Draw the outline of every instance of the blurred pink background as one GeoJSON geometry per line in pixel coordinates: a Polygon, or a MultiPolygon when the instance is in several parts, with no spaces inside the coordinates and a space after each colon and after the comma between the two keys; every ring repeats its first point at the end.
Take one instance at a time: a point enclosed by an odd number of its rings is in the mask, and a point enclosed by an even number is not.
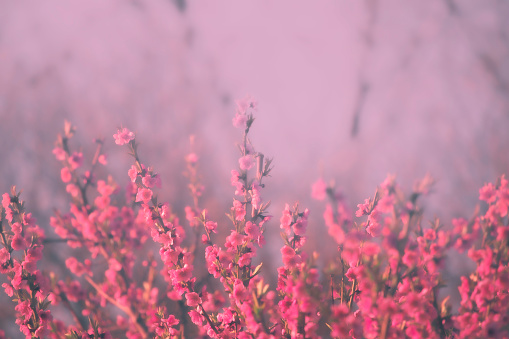
{"type": "Polygon", "coordinates": [[[43,227],[47,227],[53,208],[67,209],[65,189],[59,178],[59,166],[51,152],[56,135],[62,130],[65,118],[79,128],[74,145],[82,147],[85,155],[93,156],[93,138],[105,136],[110,168],[118,182],[125,185],[130,161],[125,150],[114,146],[112,135],[121,124],[136,131],[143,160],[162,174],[164,189],[159,193],[178,209],[190,202],[183,177],[184,157],[189,150],[189,134],[195,134],[206,189],[204,204],[227,229],[225,214],[231,203],[230,170],[237,166],[235,142],[241,134],[231,126],[235,99],[251,94],[260,102],[251,138],[257,150],[274,159],[275,168],[262,197],[273,202],[271,213],[275,216],[265,256],[279,256],[279,216],[285,203],[299,202],[312,210],[309,244],[334,248],[332,241],[323,246],[326,230],[321,219],[323,205],[309,199],[311,184],[320,176],[337,183],[353,207],[375,192],[376,186],[390,173],[397,174],[398,181],[408,193],[414,181],[429,173],[438,180],[433,193],[424,202],[429,220],[437,214],[447,226],[453,217],[473,215],[480,186],[506,172],[509,164],[509,3],[502,1],[445,0],[415,1],[246,1],[196,2],[161,0],[14,1],[0,0],[0,190],[5,193],[13,183],[24,190],[23,196],[43,227]]]}

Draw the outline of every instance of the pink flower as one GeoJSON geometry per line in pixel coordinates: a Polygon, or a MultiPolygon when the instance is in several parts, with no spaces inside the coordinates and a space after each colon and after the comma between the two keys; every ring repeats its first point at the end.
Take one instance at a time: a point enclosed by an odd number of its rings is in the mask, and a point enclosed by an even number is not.
{"type": "Polygon", "coordinates": [[[149,188],[156,186],[160,186],[160,179],[158,174],[153,176],[149,174],[146,175],[146,176],[142,178],[142,184],[149,188]]]}
{"type": "Polygon", "coordinates": [[[58,147],[57,147],[53,149],[53,153],[55,156],[57,160],[61,161],[65,160],[66,154],[66,153],[62,148],[58,147]]]}
{"type": "Polygon", "coordinates": [[[15,308],[18,313],[26,319],[29,319],[32,315],[33,311],[30,305],[30,301],[29,300],[25,300],[17,305],[15,308]]]}
{"type": "Polygon", "coordinates": [[[189,206],[186,206],[185,209],[186,218],[188,221],[191,227],[194,227],[198,225],[197,215],[193,208],[189,206]]]}
{"type": "Polygon", "coordinates": [[[191,265],[185,264],[184,267],[175,271],[175,278],[180,282],[186,282],[190,280],[192,276],[193,266],[191,265]]]}
{"type": "Polygon", "coordinates": [[[491,183],[489,183],[484,185],[480,190],[479,188],[479,199],[485,201],[489,203],[492,203],[496,198],[496,193],[494,185],[491,183]]]}
{"type": "Polygon", "coordinates": [[[104,196],[108,196],[112,194],[115,190],[115,188],[113,186],[106,184],[107,183],[103,180],[99,180],[97,183],[97,189],[100,194],[104,196]]]}
{"type": "Polygon", "coordinates": [[[506,216],[508,211],[509,205],[509,190],[505,187],[501,187],[497,193],[498,199],[497,204],[498,210],[500,214],[502,217],[506,216]]]}
{"type": "Polygon", "coordinates": [[[139,189],[137,194],[136,197],[136,202],[144,201],[142,202],[147,203],[151,200],[153,193],[150,189],[142,188],[140,189],[139,189]]]}
{"type": "Polygon", "coordinates": [[[7,273],[9,266],[10,255],[9,250],[8,252],[6,248],[2,248],[1,250],[0,248],[0,273],[7,273]]]}
{"type": "Polygon", "coordinates": [[[78,168],[82,165],[83,161],[83,154],[80,152],[74,152],[69,158],[69,164],[73,170],[77,169],[78,168]]]}
{"type": "Polygon", "coordinates": [[[179,321],[174,315],[170,315],[165,319],[161,319],[162,322],[168,326],[173,326],[178,324],[179,322],[179,321]]]}
{"type": "Polygon", "coordinates": [[[234,286],[233,293],[234,300],[235,298],[237,302],[242,302],[246,299],[248,298],[249,294],[242,282],[239,280],[237,280],[234,286]]]}
{"type": "Polygon", "coordinates": [[[252,168],[253,167],[255,163],[252,156],[251,155],[247,155],[242,157],[239,159],[239,165],[242,170],[248,170],[252,168]]]}
{"type": "Polygon", "coordinates": [[[297,265],[300,261],[301,257],[296,254],[295,250],[288,246],[284,246],[281,250],[282,255],[282,259],[285,266],[289,267],[293,267],[297,265]]]}
{"type": "Polygon", "coordinates": [[[38,311],[39,317],[44,324],[48,324],[47,323],[52,321],[53,318],[50,311],[48,310],[43,310],[41,309],[38,311]]]}
{"type": "Polygon", "coordinates": [[[7,209],[8,208],[9,208],[11,201],[10,197],[8,193],[4,193],[2,196],[2,206],[7,209]]]}
{"type": "Polygon", "coordinates": [[[63,167],[61,171],[61,178],[64,183],[68,183],[72,179],[72,175],[70,171],[67,167],[63,167]]]}
{"type": "Polygon", "coordinates": [[[242,114],[246,114],[248,109],[251,108],[255,110],[257,110],[258,105],[255,99],[248,95],[242,99],[236,101],[237,109],[237,113],[242,114]]]}
{"type": "Polygon", "coordinates": [[[206,229],[210,232],[218,233],[217,232],[217,223],[212,221],[207,221],[205,224],[206,229]]]}
{"type": "Polygon", "coordinates": [[[108,207],[110,203],[110,198],[107,196],[98,196],[94,201],[95,205],[100,209],[106,209],[106,207],[108,207]]]}
{"type": "Polygon", "coordinates": [[[509,240],[509,226],[499,226],[497,229],[497,240],[502,242],[507,243],[509,240]]]}
{"type": "Polygon", "coordinates": [[[239,200],[234,200],[233,202],[233,206],[232,210],[236,211],[235,212],[235,219],[238,221],[242,221],[244,218],[246,214],[246,211],[242,202],[238,201],[239,200]]]}
{"type": "Polygon", "coordinates": [[[122,269],[122,265],[121,264],[118,260],[114,258],[110,258],[108,261],[108,262],[110,269],[111,269],[118,272],[119,271],[122,269]]]}
{"type": "Polygon", "coordinates": [[[419,258],[418,254],[414,251],[410,250],[406,250],[405,253],[402,258],[402,262],[409,267],[414,267],[418,262],[419,258]]]}
{"type": "Polygon", "coordinates": [[[377,208],[380,212],[385,213],[389,213],[393,210],[394,206],[395,199],[394,196],[390,195],[386,195],[381,198],[380,199],[377,205],[377,208]]]}
{"type": "Polygon", "coordinates": [[[197,157],[196,153],[189,153],[185,158],[186,162],[192,163],[196,163],[198,160],[198,155],[197,157]]]}
{"type": "Polygon", "coordinates": [[[24,269],[28,272],[32,274],[34,274],[37,269],[37,265],[36,261],[24,261],[22,264],[23,269],[24,269]]]}
{"type": "MultiPolygon", "coordinates": [[[[192,322],[197,325],[200,326],[201,326],[204,320],[204,317],[197,312],[198,311],[192,310],[188,313],[190,317],[192,322]]],[[[187,298],[187,295],[186,296],[187,298]]]]}
{"type": "Polygon", "coordinates": [[[190,292],[185,295],[187,303],[188,306],[193,307],[198,306],[202,301],[198,294],[195,292],[190,292]]]}
{"type": "Polygon", "coordinates": [[[305,235],[307,222],[304,221],[299,219],[292,225],[292,228],[295,234],[301,236],[305,235]]]}
{"type": "Polygon", "coordinates": [[[118,129],[117,133],[113,135],[115,139],[115,143],[118,145],[123,145],[128,143],[132,140],[134,140],[135,136],[133,132],[129,131],[126,127],[122,129],[118,129]]]}
{"type": "Polygon", "coordinates": [[[244,240],[245,236],[233,230],[230,235],[226,238],[226,241],[228,245],[231,245],[231,247],[236,247],[242,245],[244,240]]]}
{"type": "Polygon", "coordinates": [[[103,165],[107,165],[107,156],[105,154],[101,154],[98,158],[98,162],[103,165]]]}
{"type": "Polygon", "coordinates": [[[28,245],[24,237],[21,236],[21,234],[16,234],[12,239],[11,245],[14,251],[15,250],[23,250],[27,249],[28,245]]]}
{"type": "Polygon", "coordinates": [[[356,212],[356,216],[359,217],[360,217],[369,213],[370,200],[366,198],[363,204],[359,204],[357,205],[358,209],[356,212]]]}
{"type": "Polygon", "coordinates": [[[373,237],[379,236],[381,231],[381,226],[380,222],[381,218],[381,213],[377,210],[379,209],[374,209],[371,213],[368,218],[368,224],[366,228],[367,233],[371,235],[373,237]]]}
{"type": "Polygon", "coordinates": [[[281,218],[280,219],[280,228],[285,230],[289,231],[291,223],[293,222],[293,217],[290,212],[288,203],[287,205],[286,203],[285,209],[281,218]]]}
{"type": "Polygon", "coordinates": [[[260,235],[260,228],[255,224],[250,221],[248,221],[247,223],[246,221],[245,229],[244,229],[247,235],[254,239],[257,239],[260,235]]]}
{"type": "Polygon", "coordinates": [[[80,276],[85,273],[86,273],[86,269],[84,266],[84,265],[77,261],[77,259],[73,257],[69,257],[71,258],[66,259],[65,263],[67,267],[72,273],[78,275],[76,276],[80,276]]]}
{"type": "Polygon", "coordinates": [[[22,225],[20,223],[16,222],[17,223],[13,223],[11,227],[11,231],[15,234],[20,234],[22,231],[22,225]]]}
{"type": "Polygon", "coordinates": [[[237,128],[243,128],[243,129],[247,128],[247,123],[248,119],[247,115],[243,114],[236,113],[235,117],[232,120],[233,126],[237,128]]]}
{"type": "Polygon", "coordinates": [[[4,283],[3,282],[2,286],[4,289],[6,294],[10,297],[12,297],[14,292],[14,288],[10,284],[4,283]]]}
{"type": "Polygon", "coordinates": [[[324,200],[327,196],[327,185],[324,180],[320,177],[312,186],[312,191],[311,196],[313,199],[320,200],[324,200]]]}
{"type": "Polygon", "coordinates": [[[133,164],[129,170],[128,169],[128,174],[130,178],[133,183],[135,182],[138,174],[137,168],[136,168],[133,164]]]}
{"type": "Polygon", "coordinates": [[[80,190],[77,185],[72,184],[68,184],[66,187],[66,190],[71,196],[76,197],[80,194],[80,190]]]}
{"type": "Polygon", "coordinates": [[[334,239],[336,243],[341,244],[344,242],[345,238],[345,233],[343,229],[339,225],[335,223],[332,223],[327,225],[328,227],[328,232],[330,236],[334,239]]]}
{"type": "Polygon", "coordinates": [[[255,181],[252,185],[251,195],[252,197],[251,202],[254,208],[257,209],[260,207],[261,199],[260,191],[260,187],[255,181]]]}
{"type": "Polygon", "coordinates": [[[113,285],[116,285],[117,283],[116,281],[117,273],[116,271],[110,268],[105,271],[105,276],[109,282],[113,285]]]}
{"type": "Polygon", "coordinates": [[[237,170],[232,170],[231,173],[231,185],[236,187],[235,195],[243,195],[244,191],[244,185],[239,179],[240,175],[237,170]]]}

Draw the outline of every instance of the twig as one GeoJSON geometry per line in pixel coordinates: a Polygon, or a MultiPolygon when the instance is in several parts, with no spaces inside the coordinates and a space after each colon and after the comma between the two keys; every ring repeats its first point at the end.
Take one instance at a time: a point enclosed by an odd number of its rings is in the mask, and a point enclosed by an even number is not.
{"type": "Polygon", "coordinates": [[[138,331],[143,338],[148,338],[147,330],[146,326],[140,319],[132,310],[131,308],[122,305],[103,291],[89,276],[85,276],[85,278],[94,288],[97,292],[109,302],[114,305],[127,314],[135,325],[138,331]]]}

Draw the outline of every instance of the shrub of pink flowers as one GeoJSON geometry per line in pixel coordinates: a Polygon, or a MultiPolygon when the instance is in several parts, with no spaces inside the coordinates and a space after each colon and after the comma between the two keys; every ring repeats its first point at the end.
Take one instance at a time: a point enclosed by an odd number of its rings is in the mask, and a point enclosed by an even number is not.
{"type": "Polygon", "coordinates": [[[154,168],[141,160],[135,134],[125,127],[114,133],[114,142],[128,151],[134,162],[128,170],[129,184],[124,193],[112,178],[96,178],[95,169],[107,162],[102,150],[103,140],[97,140],[96,154],[87,168],[82,153],[72,149],[70,142],[76,129],[67,122],[53,152],[62,165],[61,178],[69,195],[70,210],[55,213],[50,222],[55,232],[77,255],[64,260],[68,274],[65,280],[37,265],[51,241],[29,212],[15,187],[2,196],[0,270],[4,277],[3,290],[12,299],[20,332],[29,338],[201,338],[509,338],[509,182],[504,176],[480,189],[481,209],[470,219],[455,219],[447,226],[436,220],[430,223],[422,220],[422,211],[418,204],[419,197],[427,193],[434,182],[429,176],[418,182],[409,196],[405,195],[391,175],[377,189],[375,195],[360,204],[355,212],[350,211],[344,197],[321,178],[312,187],[312,197],[326,202],[323,216],[329,235],[338,245],[334,261],[324,266],[318,263],[320,251],[306,252],[305,247],[309,210],[297,204],[287,204],[279,217],[270,217],[269,202],[263,196],[263,189],[272,170],[271,160],[255,149],[248,136],[254,121],[255,101],[247,98],[238,102],[233,124],[242,134],[238,164],[231,172],[233,202],[227,214],[232,223],[225,225],[211,219],[199,202],[203,189],[198,170],[198,155],[191,153],[185,157],[192,205],[185,207],[186,220],[179,220],[169,204],[158,200],[161,178],[154,168]],[[453,313],[449,297],[439,296],[446,283],[442,275],[447,254],[453,251],[465,252],[477,267],[468,277],[461,277],[459,309],[453,313]],[[280,225],[282,267],[277,268],[277,286],[270,286],[261,264],[254,264],[257,251],[265,245],[265,229],[280,225]],[[56,318],[52,310],[61,307],[71,316],[66,322],[56,318]],[[208,272],[196,272],[195,263],[204,260],[208,272]],[[157,244],[159,256],[146,252],[157,244]],[[227,237],[221,237],[217,231],[227,229],[227,237]]]}

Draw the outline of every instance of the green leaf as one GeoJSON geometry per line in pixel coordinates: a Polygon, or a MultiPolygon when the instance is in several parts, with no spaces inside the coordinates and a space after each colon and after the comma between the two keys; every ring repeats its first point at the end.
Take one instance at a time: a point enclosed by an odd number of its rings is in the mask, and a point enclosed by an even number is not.
{"type": "Polygon", "coordinates": [[[263,262],[259,264],[254,270],[250,278],[252,278],[256,276],[258,274],[259,274],[261,268],[263,264],[263,262]]]}

